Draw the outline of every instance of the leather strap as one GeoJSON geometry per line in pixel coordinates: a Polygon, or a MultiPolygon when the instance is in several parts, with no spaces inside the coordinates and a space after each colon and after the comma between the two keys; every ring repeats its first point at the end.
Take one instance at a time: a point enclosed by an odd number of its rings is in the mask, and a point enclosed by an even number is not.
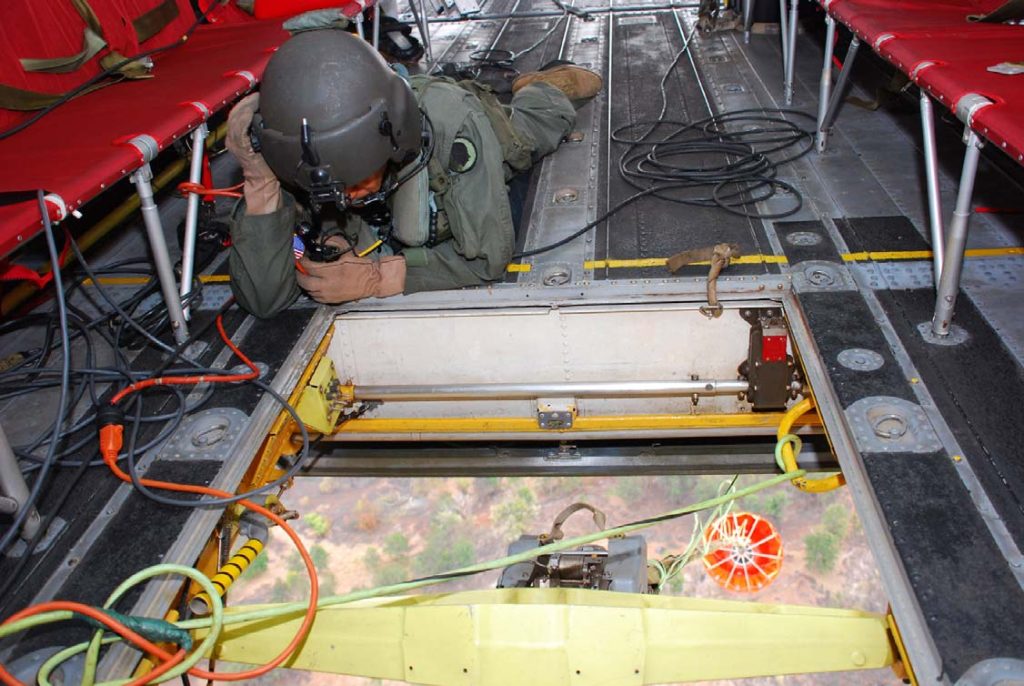
{"type": "Polygon", "coordinates": [[[540,541],[557,541],[563,538],[564,534],[561,528],[567,519],[573,514],[579,511],[584,510],[590,511],[593,515],[593,520],[596,526],[599,531],[605,529],[606,525],[606,517],[604,513],[588,503],[582,502],[578,502],[570,505],[561,511],[556,517],[553,522],[552,528],[548,534],[540,534],[540,541]]]}

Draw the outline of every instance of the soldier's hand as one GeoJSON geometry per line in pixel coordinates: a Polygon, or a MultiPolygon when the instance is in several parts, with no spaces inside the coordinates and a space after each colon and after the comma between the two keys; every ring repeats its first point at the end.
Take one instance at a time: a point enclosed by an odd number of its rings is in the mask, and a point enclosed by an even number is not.
{"type": "Polygon", "coordinates": [[[238,160],[242,170],[244,182],[243,191],[245,197],[247,214],[254,215],[270,213],[280,208],[282,200],[279,182],[261,154],[254,151],[252,147],[249,130],[253,117],[259,106],[259,93],[252,93],[241,100],[233,107],[228,116],[225,144],[227,148],[238,160]]]}
{"type": "Polygon", "coordinates": [[[374,260],[356,256],[345,239],[337,236],[327,239],[327,244],[336,246],[346,252],[340,258],[332,262],[316,262],[304,257],[299,261],[301,269],[296,276],[299,285],[315,300],[322,303],[333,304],[357,300],[368,297],[386,297],[403,292],[406,272],[405,258],[398,256],[389,256],[374,260]]]}

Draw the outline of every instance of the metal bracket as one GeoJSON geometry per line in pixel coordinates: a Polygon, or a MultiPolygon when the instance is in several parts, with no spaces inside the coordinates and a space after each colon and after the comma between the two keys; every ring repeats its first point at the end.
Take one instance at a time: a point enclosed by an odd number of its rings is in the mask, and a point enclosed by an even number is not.
{"type": "Polygon", "coordinates": [[[991,100],[977,93],[968,93],[961,97],[955,105],[954,112],[958,119],[968,128],[972,127],[973,118],[979,110],[993,104],[991,100]]]}
{"type": "Polygon", "coordinates": [[[846,268],[841,265],[829,261],[809,260],[798,263],[791,271],[794,290],[799,293],[816,292],[848,291],[856,290],[855,282],[846,268]]]}
{"type": "Polygon", "coordinates": [[[900,398],[885,396],[872,396],[856,401],[845,410],[846,419],[860,451],[866,453],[932,453],[942,449],[942,445],[923,409],[917,404],[900,398]]]}
{"type": "Polygon", "coordinates": [[[881,368],[885,362],[884,358],[878,353],[869,349],[857,348],[850,348],[842,351],[837,357],[837,361],[844,367],[851,370],[865,372],[874,371],[881,368]]]}
{"type": "MultiPolygon", "coordinates": [[[[50,524],[40,540],[36,544],[31,555],[37,555],[46,551],[56,542],[67,527],[67,521],[63,518],[59,517],[55,517],[50,524]]],[[[27,549],[27,545],[26,541],[22,539],[17,539],[9,548],[5,557],[14,558],[18,558],[23,557],[27,549]]]]}
{"type": "Polygon", "coordinates": [[[563,430],[572,428],[577,412],[575,400],[571,398],[554,398],[550,399],[537,399],[537,416],[539,428],[547,430],[563,430]]]}
{"type": "Polygon", "coordinates": [[[934,334],[932,322],[922,322],[917,327],[918,331],[924,340],[929,344],[945,346],[956,346],[966,342],[970,336],[964,328],[955,324],[950,324],[948,328],[948,333],[944,335],[934,334]]]}
{"type": "Polygon", "coordinates": [[[160,450],[157,459],[190,460],[226,460],[233,454],[235,446],[249,421],[249,415],[235,408],[212,408],[190,416],[184,420],[180,426],[160,450]]]}

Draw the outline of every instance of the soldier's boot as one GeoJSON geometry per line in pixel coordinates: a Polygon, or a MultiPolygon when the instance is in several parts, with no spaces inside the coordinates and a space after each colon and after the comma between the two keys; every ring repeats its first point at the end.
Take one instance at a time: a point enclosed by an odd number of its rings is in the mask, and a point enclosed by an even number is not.
{"type": "Polygon", "coordinates": [[[557,88],[567,96],[577,110],[600,91],[603,85],[602,78],[596,73],[592,71],[561,60],[557,60],[547,64],[538,71],[525,73],[519,76],[513,83],[511,88],[514,93],[531,84],[541,82],[546,83],[557,88]]]}

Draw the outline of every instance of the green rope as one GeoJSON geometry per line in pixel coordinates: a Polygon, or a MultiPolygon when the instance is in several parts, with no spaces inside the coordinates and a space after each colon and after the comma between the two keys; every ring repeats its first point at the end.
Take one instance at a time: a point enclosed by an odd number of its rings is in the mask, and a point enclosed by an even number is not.
{"type": "MultiPolygon", "coordinates": [[[[744,488],[724,493],[710,499],[637,522],[551,543],[517,554],[460,568],[446,573],[420,579],[321,598],[317,608],[334,606],[374,598],[404,593],[416,589],[448,582],[472,574],[503,568],[517,563],[530,561],[539,556],[576,548],[589,543],[627,534],[676,518],[722,507],[745,497],[804,475],[804,469],[778,475],[744,488]]],[[[210,651],[225,626],[239,623],[301,615],[308,607],[308,603],[301,602],[271,605],[248,611],[242,610],[225,615],[219,596],[206,577],[193,569],[176,565],[158,565],[139,572],[123,582],[108,599],[107,605],[113,604],[130,588],[151,577],[169,573],[181,574],[196,580],[211,597],[211,616],[174,623],[177,628],[187,630],[210,629],[199,646],[179,665],[159,678],[160,683],[176,678],[187,671],[210,651]]],[[[91,642],[84,642],[60,652],[48,660],[40,670],[38,678],[40,686],[51,686],[48,677],[62,662],[84,651],[90,651],[91,642]]],[[[34,625],[67,619],[72,613],[53,612],[30,619],[39,620],[34,625]]],[[[0,628],[0,638],[21,628],[25,620],[0,628]]],[[[100,640],[98,631],[95,648],[121,639],[114,637],[100,640]]],[[[102,683],[98,686],[123,686],[128,680],[102,683]]]]}
{"type": "MultiPolygon", "coordinates": [[[[775,447],[775,459],[778,466],[783,473],[787,472],[782,453],[784,446],[788,443],[793,444],[794,460],[796,461],[802,448],[802,440],[796,435],[791,433],[783,436],[779,439],[775,447]]],[[[797,478],[795,474],[790,478],[797,478]]]]}
{"type": "MultiPolygon", "coordinates": [[[[103,609],[102,612],[153,643],[174,643],[187,651],[192,649],[192,638],[190,633],[163,619],[131,616],[109,609],[103,609]]],[[[74,617],[83,621],[98,630],[107,631],[107,627],[100,621],[84,615],[80,615],[76,613],[74,617]]]]}

